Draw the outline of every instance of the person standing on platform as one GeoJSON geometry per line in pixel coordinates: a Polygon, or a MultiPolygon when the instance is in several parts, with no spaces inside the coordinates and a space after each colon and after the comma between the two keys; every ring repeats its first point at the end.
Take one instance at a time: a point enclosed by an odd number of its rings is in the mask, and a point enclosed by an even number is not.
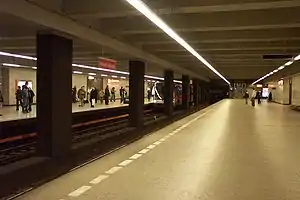
{"type": "Polygon", "coordinates": [[[120,102],[121,104],[124,103],[125,93],[124,89],[121,85],[120,91],[119,89],[120,93],[120,102]]]}
{"type": "Polygon", "coordinates": [[[251,97],[251,100],[252,106],[255,106],[255,100],[257,93],[254,87],[253,89],[251,97]]]}
{"type": "Polygon", "coordinates": [[[109,86],[107,85],[105,89],[104,95],[105,105],[108,105],[109,103],[109,99],[110,95],[109,86]]]}
{"type": "Polygon", "coordinates": [[[111,102],[115,102],[116,97],[115,96],[115,91],[116,93],[115,87],[112,87],[111,92],[111,100],[110,98],[111,102]]]}
{"type": "Polygon", "coordinates": [[[72,89],[72,102],[75,103],[77,102],[77,97],[76,99],[77,90],[75,85],[72,89]]]}
{"type": "Polygon", "coordinates": [[[29,93],[29,100],[28,111],[31,112],[32,110],[33,98],[34,100],[35,94],[31,88],[30,87],[28,91],[29,93]]]}
{"type": "Polygon", "coordinates": [[[22,112],[24,113],[28,113],[29,111],[29,92],[28,83],[26,80],[25,85],[22,86],[22,112]]]}
{"type": "Polygon", "coordinates": [[[257,95],[258,104],[261,104],[261,92],[259,91],[258,90],[257,95]]]}
{"type": "Polygon", "coordinates": [[[244,97],[245,99],[245,103],[248,104],[249,94],[246,90],[244,97]]]}
{"type": "Polygon", "coordinates": [[[104,96],[104,91],[101,89],[99,93],[100,103],[103,104],[104,97],[105,95],[104,96]]]}
{"type": "Polygon", "coordinates": [[[151,97],[152,95],[151,90],[149,87],[147,90],[147,97],[149,103],[151,99],[151,97]]]}
{"type": "Polygon", "coordinates": [[[15,94],[16,98],[16,111],[20,111],[19,110],[20,105],[22,108],[22,91],[20,86],[18,86],[18,87],[15,94]]]}
{"type": "Polygon", "coordinates": [[[93,87],[90,93],[90,100],[91,108],[94,108],[97,100],[97,95],[98,97],[97,92],[98,91],[94,88],[93,87]]]}
{"type": "Polygon", "coordinates": [[[84,101],[86,97],[86,93],[85,88],[83,85],[78,91],[78,95],[77,93],[79,101],[79,107],[83,107],[85,102],[84,101]]]}

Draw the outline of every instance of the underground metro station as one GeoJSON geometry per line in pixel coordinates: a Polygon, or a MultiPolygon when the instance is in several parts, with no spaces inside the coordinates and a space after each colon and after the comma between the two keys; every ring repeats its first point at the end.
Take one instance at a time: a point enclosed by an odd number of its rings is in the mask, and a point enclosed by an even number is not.
{"type": "Polygon", "coordinates": [[[188,0],[184,1],[166,0],[157,1],[135,0],[88,0],[84,1],[62,0],[1,0],[0,8],[0,200],[69,200],[162,199],[253,200],[300,200],[300,147],[298,143],[300,139],[300,31],[299,24],[300,0],[230,0],[226,1],[212,0],[188,0]]]}

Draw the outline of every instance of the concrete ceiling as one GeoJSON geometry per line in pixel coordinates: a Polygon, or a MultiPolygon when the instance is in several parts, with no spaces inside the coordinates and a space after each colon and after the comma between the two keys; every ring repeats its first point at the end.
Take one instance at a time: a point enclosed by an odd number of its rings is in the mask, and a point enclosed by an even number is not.
{"type": "MultiPolygon", "coordinates": [[[[14,52],[31,55],[35,55],[35,34],[37,30],[49,28],[65,33],[74,40],[74,62],[82,64],[96,65],[99,56],[111,58],[118,60],[118,69],[127,69],[128,59],[137,58],[147,60],[149,64],[146,71],[153,75],[162,75],[164,68],[174,69],[179,74],[188,74],[202,78],[218,78],[202,64],[134,9],[124,0],[93,0],[78,1],[72,0],[1,0],[0,17],[0,51],[14,52]]],[[[268,60],[263,59],[262,55],[273,54],[285,54],[294,56],[300,54],[300,20],[299,16],[300,10],[300,0],[177,0],[144,0],[147,5],[159,14],[161,18],[173,28],[221,73],[228,79],[256,79],[285,63],[287,61],[278,59],[268,60]]]]}

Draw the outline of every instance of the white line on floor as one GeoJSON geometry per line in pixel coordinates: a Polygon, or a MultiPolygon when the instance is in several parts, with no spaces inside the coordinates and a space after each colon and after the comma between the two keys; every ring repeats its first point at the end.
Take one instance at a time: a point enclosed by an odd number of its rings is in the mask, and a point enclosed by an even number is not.
{"type": "Polygon", "coordinates": [[[149,149],[153,149],[157,146],[155,145],[150,145],[146,148],[149,149]]]}
{"type": "Polygon", "coordinates": [[[125,166],[131,163],[132,162],[134,161],[132,160],[124,160],[123,162],[119,163],[119,166],[125,166]]]}
{"type": "Polygon", "coordinates": [[[151,150],[149,149],[144,149],[139,152],[138,153],[144,154],[148,152],[149,151],[151,150]]]}
{"type": "Polygon", "coordinates": [[[166,139],[163,138],[158,141],[163,142],[166,140],[166,139]]]}
{"type": "Polygon", "coordinates": [[[107,175],[101,175],[97,177],[88,183],[92,184],[97,184],[101,182],[110,176],[107,175]]]}
{"type": "Polygon", "coordinates": [[[161,141],[159,141],[155,142],[152,144],[157,145],[161,144],[161,141]]]}
{"type": "Polygon", "coordinates": [[[109,170],[104,173],[110,174],[113,174],[123,168],[121,167],[116,166],[118,167],[113,167],[109,170]]]}
{"type": "Polygon", "coordinates": [[[134,154],[134,155],[129,158],[131,159],[137,159],[143,155],[141,154],[134,154]]]}
{"type": "Polygon", "coordinates": [[[83,186],[79,188],[68,194],[68,196],[75,197],[77,197],[84,193],[90,189],[91,189],[91,186],[83,186]]]}

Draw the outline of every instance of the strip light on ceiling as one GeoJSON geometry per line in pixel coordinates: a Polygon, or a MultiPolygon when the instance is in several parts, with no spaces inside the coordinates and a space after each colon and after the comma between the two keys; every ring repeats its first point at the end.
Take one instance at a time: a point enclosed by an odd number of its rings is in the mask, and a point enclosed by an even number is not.
{"type": "MultiPolygon", "coordinates": [[[[102,71],[119,74],[125,75],[129,75],[129,72],[122,71],[109,69],[102,68],[89,66],[85,65],[77,64],[72,64],[73,67],[76,67],[85,69],[89,69],[93,70],[102,71]]],[[[36,61],[37,59],[36,57],[26,56],[4,52],[1,52],[0,50],[0,55],[10,57],[20,58],[28,60],[32,60],[36,61]]],[[[152,76],[145,75],[145,78],[149,78],[159,80],[164,80],[164,78],[152,76]]],[[[16,67],[20,67],[20,65],[14,64],[3,63],[4,66],[16,67]]],[[[84,72],[74,71],[73,72],[73,73],[77,74],[81,74],[84,72]]],[[[178,80],[174,80],[174,82],[181,83],[183,83],[182,82],[178,80]]],[[[123,76],[120,78],[125,79],[127,78],[123,76]]],[[[36,67],[32,67],[33,69],[37,69],[36,67]]]]}
{"type": "Polygon", "coordinates": [[[207,61],[199,54],[182,38],[171,28],[160,18],[142,1],[140,0],[125,0],[140,12],[152,22],[178,43],[193,55],[211,70],[217,75],[230,85],[230,82],[221,74],[207,61]]]}
{"type": "Polygon", "coordinates": [[[283,65],[279,67],[271,72],[260,78],[252,83],[252,85],[253,85],[259,82],[272,75],[278,72],[283,69],[287,66],[290,66],[291,65],[296,61],[300,60],[300,55],[299,55],[295,57],[291,59],[291,60],[287,62],[283,65]]]}
{"type": "Polygon", "coordinates": [[[15,64],[5,63],[1,64],[4,66],[13,67],[21,67],[21,65],[15,64]]]}

